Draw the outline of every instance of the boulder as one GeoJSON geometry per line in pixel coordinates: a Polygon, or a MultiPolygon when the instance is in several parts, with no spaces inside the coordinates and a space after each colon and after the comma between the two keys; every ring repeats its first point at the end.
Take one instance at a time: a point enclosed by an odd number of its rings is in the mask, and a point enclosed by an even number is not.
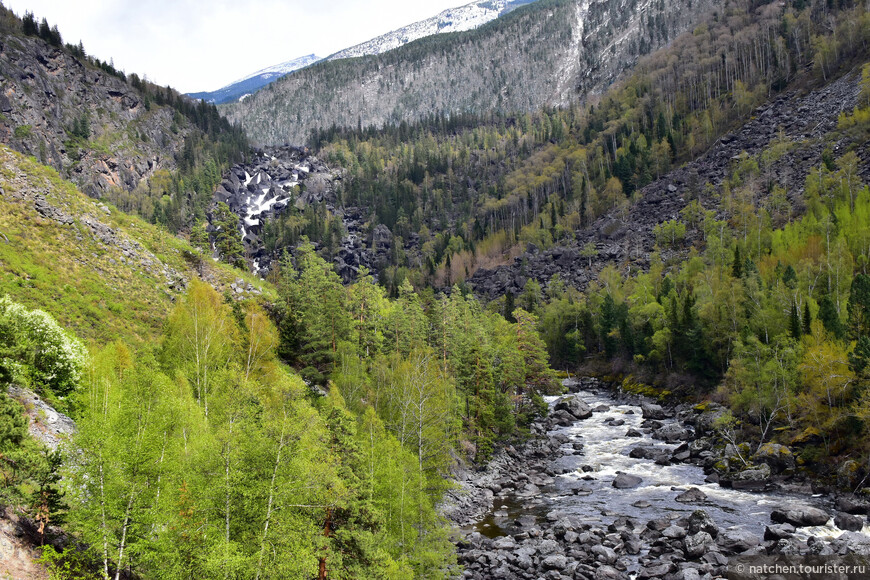
{"type": "Polygon", "coordinates": [[[863,515],[870,513],[870,505],[865,500],[859,499],[853,496],[843,496],[838,499],[837,505],[839,510],[850,514],[863,515]]]}
{"type": "Polygon", "coordinates": [[[656,430],[653,434],[653,438],[669,442],[674,442],[681,441],[687,438],[689,432],[677,423],[669,423],[656,430]]]}
{"type": "Polygon", "coordinates": [[[627,432],[625,436],[631,438],[638,438],[642,437],[642,433],[633,428],[630,428],[627,432]]]}
{"type": "Polygon", "coordinates": [[[796,527],[819,526],[825,525],[830,520],[830,515],[821,509],[810,506],[802,505],[798,505],[790,507],[776,509],[771,514],[771,521],[778,523],[788,523],[796,527]]]}
{"type": "Polygon", "coordinates": [[[770,467],[773,473],[781,473],[786,470],[795,468],[795,460],[794,456],[788,447],[774,443],[766,443],[751,457],[756,464],[765,464],[770,467]]]}
{"type": "Polygon", "coordinates": [[[773,524],[766,527],[764,535],[764,540],[772,540],[776,541],[791,538],[796,531],[795,527],[787,523],[783,523],[781,524],[773,524]]]}
{"type": "Polygon", "coordinates": [[[716,538],[719,532],[718,527],[706,511],[702,510],[696,510],[689,516],[688,527],[689,534],[694,535],[702,531],[708,533],[712,538],[716,538]]]}
{"type": "Polygon", "coordinates": [[[721,534],[718,540],[718,542],[724,552],[730,554],[736,554],[745,552],[759,545],[760,543],[760,538],[751,532],[740,530],[731,530],[721,534]]]}
{"type": "Polygon", "coordinates": [[[849,531],[860,532],[864,526],[864,518],[857,515],[852,515],[844,512],[840,512],[835,516],[834,521],[835,525],[842,530],[849,531]]]}
{"type": "Polygon", "coordinates": [[[659,405],[647,402],[641,404],[642,416],[645,419],[659,420],[668,418],[668,413],[659,405]]]}
{"type": "Polygon", "coordinates": [[[675,501],[682,503],[695,503],[704,501],[708,498],[706,494],[697,488],[691,487],[686,491],[676,496],[675,501]]]}
{"type": "Polygon", "coordinates": [[[713,538],[707,532],[701,531],[694,534],[686,536],[683,540],[683,547],[687,558],[691,559],[695,559],[699,558],[708,552],[709,548],[713,543],[713,538]]]}
{"type": "Polygon", "coordinates": [[[591,407],[576,395],[569,395],[563,397],[558,400],[554,408],[555,411],[565,411],[574,417],[578,420],[586,419],[592,416],[592,411],[591,407]]]}
{"type": "Polygon", "coordinates": [[[842,463],[837,471],[837,486],[844,489],[854,489],[860,476],[860,463],[850,459],[842,463]]]}
{"type": "Polygon", "coordinates": [[[769,482],[771,475],[771,468],[766,464],[762,464],[757,467],[747,469],[730,476],[732,488],[738,490],[759,491],[764,489],[769,482]]]}
{"type": "Polygon", "coordinates": [[[619,489],[625,489],[634,488],[640,485],[642,481],[641,477],[636,476],[624,473],[618,473],[612,484],[613,487],[619,489]]]}
{"type": "Polygon", "coordinates": [[[553,554],[544,559],[543,563],[543,567],[548,570],[563,570],[567,567],[568,563],[567,557],[561,554],[553,554]]]}

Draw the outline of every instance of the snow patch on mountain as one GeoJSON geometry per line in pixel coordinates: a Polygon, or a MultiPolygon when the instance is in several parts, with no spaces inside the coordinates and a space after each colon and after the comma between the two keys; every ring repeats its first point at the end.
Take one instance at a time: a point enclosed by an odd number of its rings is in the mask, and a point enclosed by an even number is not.
{"type": "Polygon", "coordinates": [[[415,40],[436,34],[467,31],[477,28],[522,5],[528,4],[535,0],[478,0],[469,4],[455,8],[448,9],[431,18],[411,24],[368,41],[338,52],[328,57],[327,60],[332,60],[380,54],[404,45],[415,40]]]}

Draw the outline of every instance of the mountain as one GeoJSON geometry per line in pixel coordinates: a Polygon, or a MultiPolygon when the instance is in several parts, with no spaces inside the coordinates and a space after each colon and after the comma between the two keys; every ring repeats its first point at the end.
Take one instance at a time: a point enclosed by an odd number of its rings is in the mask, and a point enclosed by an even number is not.
{"type": "Polygon", "coordinates": [[[189,97],[203,100],[208,103],[221,104],[242,100],[249,95],[289,73],[306,67],[322,59],[314,54],[310,54],[257,71],[222,88],[214,91],[205,92],[189,93],[189,97]]]}
{"type": "Polygon", "coordinates": [[[399,47],[421,38],[432,35],[472,30],[500,17],[521,6],[532,3],[536,0],[479,0],[466,5],[446,10],[431,18],[414,23],[352,47],[340,51],[328,57],[328,60],[333,60],[380,54],[399,47]]]}
{"type": "Polygon", "coordinates": [[[166,87],[157,86],[134,74],[126,75],[107,63],[86,55],[82,48],[62,43],[59,31],[53,34],[46,24],[44,33],[34,25],[29,28],[11,12],[0,6],[0,142],[19,152],[33,156],[79,186],[87,195],[109,201],[126,210],[159,221],[175,231],[189,227],[191,220],[204,214],[203,202],[220,179],[220,170],[241,159],[248,147],[245,136],[219,115],[215,106],[197,102],[166,87]]]}
{"type": "MultiPolygon", "coordinates": [[[[495,19],[521,6],[532,3],[537,0],[478,0],[467,5],[446,10],[431,18],[411,24],[368,41],[340,51],[330,56],[325,60],[334,60],[381,54],[423,37],[438,34],[471,30],[495,19]]],[[[311,54],[258,71],[215,91],[188,93],[191,98],[204,100],[209,103],[223,104],[241,101],[251,94],[290,73],[307,67],[323,59],[311,54]]]]}
{"type": "Polygon", "coordinates": [[[486,111],[531,112],[546,106],[563,106],[603,90],[641,57],[690,28],[716,4],[707,0],[633,0],[626,3],[615,0],[541,0],[518,8],[474,30],[428,36],[380,54],[356,58],[323,61],[279,80],[241,103],[224,105],[222,110],[231,121],[240,123],[254,141],[261,144],[302,143],[318,128],[367,126],[486,111]]]}

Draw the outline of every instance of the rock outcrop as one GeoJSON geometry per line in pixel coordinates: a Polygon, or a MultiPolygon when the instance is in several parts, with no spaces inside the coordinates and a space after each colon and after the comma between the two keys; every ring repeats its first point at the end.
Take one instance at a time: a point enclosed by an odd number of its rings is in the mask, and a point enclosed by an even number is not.
{"type": "Polygon", "coordinates": [[[112,189],[132,191],[143,181],[161,170],[176,169],[176,155],[183,147],[190,125],[170,108],[150,103],[132,86],[123,80],[77,58],[67,51],[49,45],[36,37],[15,36],[7,33],[0,37],[0,141],[23,153],[32,155],[74,182],[89,196],[99,198],[112,189]],[[88,139],[76,138],[74,127],[87,127],[88,139]]]}

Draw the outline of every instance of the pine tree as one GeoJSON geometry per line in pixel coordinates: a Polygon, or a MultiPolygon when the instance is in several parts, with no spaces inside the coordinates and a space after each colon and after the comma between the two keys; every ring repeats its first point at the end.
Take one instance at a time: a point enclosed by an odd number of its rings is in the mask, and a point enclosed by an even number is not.
{"type": "Polygon", "coordinates": [[[740,250],[739,246],[735,246],[734,257],[732,268],[732,278],[738,279],[742,277],[743,271],[743,263],[740,254],[740,250]]]}

